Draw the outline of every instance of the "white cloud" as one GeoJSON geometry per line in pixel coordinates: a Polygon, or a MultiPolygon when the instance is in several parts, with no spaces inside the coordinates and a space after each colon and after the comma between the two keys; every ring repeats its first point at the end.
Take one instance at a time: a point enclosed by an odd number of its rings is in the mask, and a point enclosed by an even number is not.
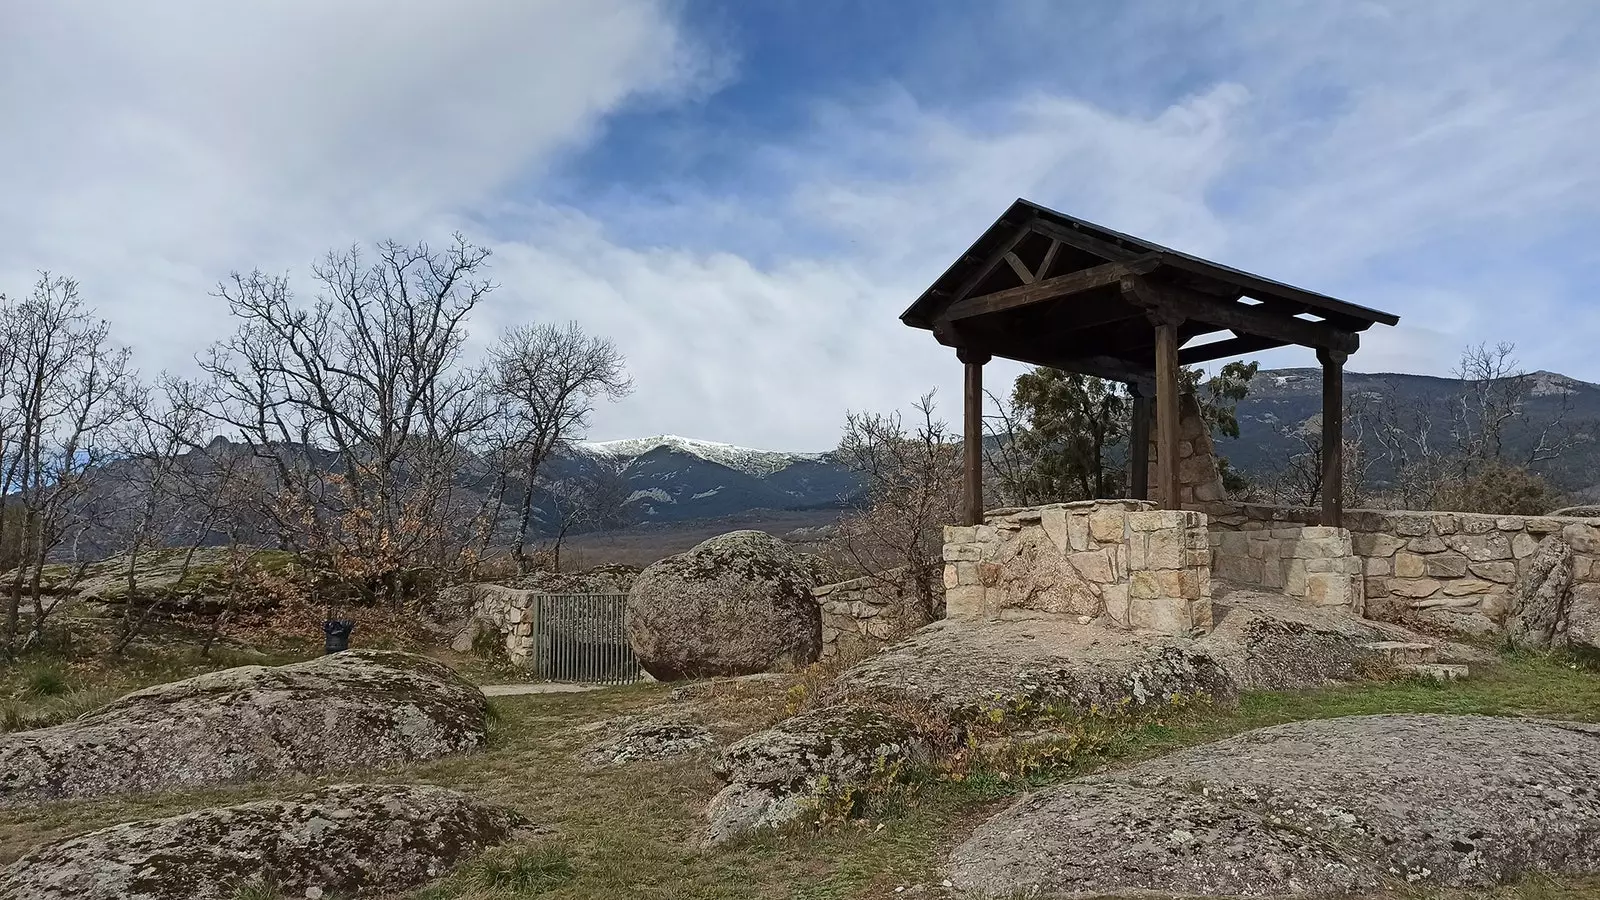
{"type": "MultiPolygon", "coordinates": [[[[0,150],[0,289],[19,292],[42,266],[75,274],[151,367],[178,365],[228,326],[208,289],[232,267],[303,268],[321,250],[361,239],[434,237],[457,227],[493,246],[499,291],[475,325],[480,338],[504,323],[571,318],[618,341],[635,375],[637,394],[597,417],[596,439],[671,432],[755,446],[818,450],[834,441],[845,409],[901,407],[934,384],[955,417],[960,373],[951,353],[895,317],[1017,195],[1123,230],[1403,314],[1401,329],[1371,333],[1354,367],[1445,373],[1462,343],[1513,337],[1529,365],[1600,377],[1580,329],[1551,335],[1540,314],[1582,325],[1573,275],[1556,263],[1531,271],[1526,257],[1551,236],[1567,239],[1600,216],[1600,67],[1579,45],[1596,30],[1582,3],[1539,18],[1503,4],[1242,4],[1227,10],[1140,6],[1064,51],[1093,91],[1038,81],[948,103],[917,87],[918,72],[862,85],[850,96],[814,97],[811,127],[776,138],[718,130],[716,140],[746,142],[736,189],[670,184],[633,196],[608,191],[572,210],[551,203],[543,175],[604,133],[606,117],[631,104],[699,98],[730,76],[726,53],[705,47],[663,6],[641,2],[478,2],[395,8],[376,2],[38,6],[0,30],[0,117],[13,131],[0,150]],[[1487,313],[1510,296],[1522,314],[1510,322],[1487,313]]],[[[1010,66],[1060,42],[1062,7],[1018,4],[1011,37],[1025,33],[1038,47],[1006,43],[1010,66]]],[[[1018,367],[995,363],[989,385],[1003,392],[1018,367]]],[[[1309,355],[1283,350],[1263,362],[1306,365],[1309,355]]]]}

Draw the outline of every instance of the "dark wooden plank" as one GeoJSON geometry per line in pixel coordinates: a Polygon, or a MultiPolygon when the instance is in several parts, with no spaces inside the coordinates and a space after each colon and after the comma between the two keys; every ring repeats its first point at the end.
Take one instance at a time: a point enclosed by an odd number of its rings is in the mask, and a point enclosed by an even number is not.
{"type": "Polygon", "coordinates": [[[965,525],[983,524],[983,501],[982,488],[983,454],[982,444],[983,432],[982,408],[983,398],[982,373],[989,354],[965,350],[957,352],[964,366],[963,515],[965,525]]]}
{"type": "Polygon", "coordinates": [[[942,321],[953,322],[967,318],[1015,309],[1095,289],[1119,284],[1130,275],[1137,275],[1148,270],[1145,263],[1137,260],[1124,263],[1109,263],[985,295],[968,297],[951,304],[937,318],[942,321]]]}
{"type": "Polygon", "coordinates": [[[1149,500],[1149,457],[1150,423],[1153,410],[1150,398],[1135,389],[1132,405],[1130,436],[1130,497],[1139,500],[1149,500]]]}
{"type": "Polygon", "coordinates": [[[1246,335],[1273,339],[1292,344],[1347,353],[1355,352],[1360,339],[1354,333],[1339,330],[1329,325],[1283,316],[1251,306],[1222,303],[1195,293],[1156,283],[1141,277],[1131,276],[1122,282],[1124,295],[1131,302],[1139,303],[1174,318],[1201,320],[1246,335]]]}
{"type": "Polygon", "coordinates": [[[1250,335],[1245,335],[1198,345],[1185,347],[1180,350],[1180,362],[1184,365],[1188,365],[1252,353],[1284,346],[1285,342],[1276,339],[1250,335]]]}
{"type": "Polygon", "coordinates": [[[1148,251],[1128,248],[1085,233],[1081,231],[1063,226],[1045,219],[1036,219],[1028,226],[1035,232],[1110,261],[1125,261],[1147,255],[1148,251]]]}
{"type": "Polygon", "coordinates": [[[1323,371],[1322,412],[1322,510],[1321,525],[1342,527],[1343,397],[1343,367],[1347,357],[1342,353],[1324,350],[1317,353],[1323,371]]]}
{"type": "Polygon", "coordinates": [[[1000,263],[1006,255],[1012,253],[1019,244],[1032,233],[1030,229],[1031,219],[1017,223],[1013,232],[982,260],[979,266],[970,273],[961,283],[951,297],[953,302],[959,302],[974,290],[1000,263]]]}
{"type": "Polygon", "coordinates": [[[1024,264],[1015,252],[1010,252],[1005,255],[1005,260],[1020,279],[1023,285],[1033,284],[1037,279],[1034,274],[1024,264]]]}
{"type": "Polygon", "coordinates": [[[1179,390],[1178,329],[1174,322],[1163,322],[1156,325],[1156,351],[1155,356],[1157,423],[1157,479],[1161,507],[1165,509],[1181,509],[1178,466],[1179,420],[1179,390]]]}
{"type": "Polygon", "coordinates": [[[1049,277],[1051,267],[1057,257],[1062,244],[1059,240],[1052,239],[1035,275],[1035,280],[1049,277]]]}

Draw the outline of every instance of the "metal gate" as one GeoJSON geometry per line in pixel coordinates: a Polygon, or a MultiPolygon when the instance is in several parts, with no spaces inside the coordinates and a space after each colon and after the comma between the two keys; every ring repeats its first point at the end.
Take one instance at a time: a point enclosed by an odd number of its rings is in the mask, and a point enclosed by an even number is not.
{"type": "Polygon", "coordinates": [[[533,644],[531,651],[533,670],[540,678],[556,681],[623,684],[640,680],[641,672],[628,640],[624,614],[627,594],[536,594],[532,596],[531,613],[533,644]]]}

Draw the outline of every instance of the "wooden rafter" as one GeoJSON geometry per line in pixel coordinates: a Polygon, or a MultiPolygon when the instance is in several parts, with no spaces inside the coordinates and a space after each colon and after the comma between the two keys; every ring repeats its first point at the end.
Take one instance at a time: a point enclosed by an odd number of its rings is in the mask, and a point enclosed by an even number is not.
{"type": "Polygon", "coordinates": [[[1035,274],[1028,269],[1015,252],[1009,252],[1003,257],[1017,275],[1024,285],[1033,284],[1037,279],[1035,274]]]}
{"type": "Polygon", "coordinates": [[[1277,315],[1250,306],[1220,303],[1211,298],[1134,276],[1122,281],[1123,296],[1131,302],[1161,312],[1165,315],[1208,322],[1237,333],[1315,348],[1347,353],[1354,352],[1360,344],[1357,335],[1323,324],[1277,315]]]}
{"type": "Polygon", "coordinates": [[[1153,264],[1138,260],[1110,263],[988,294],[960,299],[948,306],[938,317],[939,321],[952,322],[971,317],[1020,308],[1094,289],[1120,284],[1125,278],[1143,273],[1153,264]]]}

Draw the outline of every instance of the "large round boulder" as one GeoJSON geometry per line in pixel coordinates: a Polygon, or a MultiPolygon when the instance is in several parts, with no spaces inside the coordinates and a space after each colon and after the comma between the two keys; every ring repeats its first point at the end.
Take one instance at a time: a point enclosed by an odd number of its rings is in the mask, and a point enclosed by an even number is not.
{"type": "Polygon", "coordinates": [[[47,801],[187,788],[300,774],[312,775],[412,762],[481,749],[486,742],[487,702],[480,691],[442,663],[407,653],[360,649],[281,667],[244,666],[133,692],[74,721],[43,729],[0,734],[0,809],[47,801]]]}
{"type": "Polygon", "coordinates": [[[412,888],[443,874],[459,862],[485,848],[505,841],[523,821],[516,815],[437,786],[333,785],[289,800],[270,800],[202,810],[174,817],[121,824],[44,846],[0,871],[0,900],[232,900],[248,885],[269,885],[284,896],[309,897],[384,895],[412,888]]]}
{"type": "Polygon", "coordinates": [[[686,552],[655,563],[640,574],[629,591],[626,614],[630,642],[642,667],[658,680],[751,674],[795,669],[817,660],[821,646],[821,619],[810,568],[780,540],[760,531],[737,531],[709,539],[686,552]]]}

